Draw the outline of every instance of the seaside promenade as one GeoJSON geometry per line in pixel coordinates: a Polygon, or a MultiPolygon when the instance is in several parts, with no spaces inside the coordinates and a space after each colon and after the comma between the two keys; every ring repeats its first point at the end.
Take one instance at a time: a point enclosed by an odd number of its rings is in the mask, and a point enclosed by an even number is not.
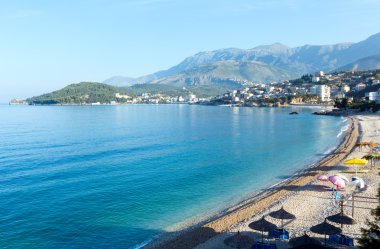
{"type": "MultiPolygon", "coordinates": [[[[331,191],[325,189],[332,186],[330,183],[317,181],[317,177],[322,174],[331,175],[339,173],[348,167],[341,165],[344,158],[362,157],[370,150],[366,149],[359,150],[355,145],[359,141],[372,141],[379,144],[380,138],[378,131],[380,127],[380,119],[379,115],[349,117],[350,126],[340,146],[315,165],[299,173],[290,179],[265,191],[259,195],[227,210],[224,214],[202,225],[185,231],[174,237],[168,237],[164,240],[158,239],[144,248],[174,248],[219,249],[228,248],[223,240],[239,231],[244,235],[248,235],[256,241],[261,239],[261,234],[249,228],[248,224],[259,219],[265,214],[267,220],[279,226],[281,222],[266,216],[271,212],[277,210],[282,206],[298,218],[284,223],[286,228],[290,233],[290,237],[302,236],[306,231],[311,237],[318,238],[323,241],[324,236],[316,234],[310,232],[309,228],[324,221],[327,216],[339,213],[339,206],[332,199],[331,191]]],[[[378,166],[369,169],[368,173],[360,175],[365,181],[368,186],[367,190],[360,194],[361,198],[355,198],[355,213],[356,225],[344,226],[343,233],[356,239],[360,237],[360,228],[364,226],[365,219],[370,218],[370,211],[378,205],[377,200],[369,198],[375,198],[380,181],[378,166]]],[[[286,240],[268,240],[279,248],[290,248],[286,240]]],[[[352,211],[352,202],[348,201],[344,207],[344,213],[351,215],[352,211]]],[[[354,174],[343,173],[350,179],[354,174]]]]}

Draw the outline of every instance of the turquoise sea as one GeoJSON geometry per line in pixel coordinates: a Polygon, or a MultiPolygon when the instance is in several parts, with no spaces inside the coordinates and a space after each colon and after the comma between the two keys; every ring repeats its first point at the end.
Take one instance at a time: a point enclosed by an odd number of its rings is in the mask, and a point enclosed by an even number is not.
{"type": "Polygon", "coordinates": [[[346,124],[342,118],[311,115],[312,109],[292,108],[240,108],[188,105],[136,105],[114,106],[13,106],[1,105],[0,113],[0,248],[136,248],[162,233],[203,218],[243,199],[262,189],[285,179],[306,166],[316,161],[339,143],[338,135],[346,124]],[[288,115],[293,110],[299,111],[300,115],[288,115]]]}

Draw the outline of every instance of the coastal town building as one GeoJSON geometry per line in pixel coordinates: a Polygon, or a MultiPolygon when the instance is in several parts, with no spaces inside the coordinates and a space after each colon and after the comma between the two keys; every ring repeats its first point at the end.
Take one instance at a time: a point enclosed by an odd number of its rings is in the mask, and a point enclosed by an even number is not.
{"type": "Polygon", "coordinates": [[[117,98],[130,99],[131,97],[130,96],[118,93],[116,93],[115,96],[117,98]]]}
{"type": "Polygon", "coordinates": [[[320,77],[318,76],[313,76],[312,78],[312,82],[315,83],[319,82],[320,81],[320,77]]]}
{"type": "Polygon", "coordinates": [[[348,92],[350,91],[350,87],[347,85],[343,85],[342,88],[343,92],[347,93],[348,92]]]}
{"type": "Polygon", "coordinates": [[[330,87],[326,85],[316,85],[310,88],[310,93],[314,95],[317,95],[320,99],[320,100],[324,102],[325,101],[329,101],[330,99],[330,87]]]}
{"type": "Polygon", "coordinates": [[[315,75],[315,76],[320,77],[324,77],[325,76],[324,71],[318,71],[315,75]]]}
{"type": "Polygon", "coordinates": [[[28,103],[24,100],[19,99],[15,98],[17,99],[12,99],[9,103],[9,105],[25,105],[28,103]]]}
{"type": "Polygon", "coordinates": [[[367,101],[371,102],[373,101],[377,103],[380,103],[380,90],[376,92],[369,92],[365,93],[365,97],[367,101]]]}
{"type": "Polygon", "coordinates": [[[362,83],[360,83],[356,85],[355,88],[356,91],[360,91],[365,89],[366,88],[366,84],[362,83]]]}

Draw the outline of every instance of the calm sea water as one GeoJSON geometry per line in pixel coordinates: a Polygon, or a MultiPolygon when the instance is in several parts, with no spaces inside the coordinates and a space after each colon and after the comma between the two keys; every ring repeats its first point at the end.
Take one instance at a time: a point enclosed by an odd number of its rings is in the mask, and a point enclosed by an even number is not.
{"type": "Polygon", "coordinates": [[[2,105],[0,112],[0,248],[133,248],[178,225],[202,218],[206,215],[223,209],[260,189],[278,182],[321,157],[326,152],[338,144],[337,135],[345,124],[341,118],[311,115],[311,109],[297,109],[301,115],[289,115],[290,108],[242,108],[172,105],[144,105],[77,107],[64,106],[60,107],[8,106],[2,105]]]}

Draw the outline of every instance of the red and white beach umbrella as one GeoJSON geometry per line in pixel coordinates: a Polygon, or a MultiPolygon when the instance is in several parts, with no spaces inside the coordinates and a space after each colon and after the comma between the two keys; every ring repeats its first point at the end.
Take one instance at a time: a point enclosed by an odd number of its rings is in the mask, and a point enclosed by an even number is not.
{"type": "Polygon", "coordinates": [[[336,174],[333,176],[338,176],[339,177],[346,182],[347,185],[349,182],[350,182],[348,178],[345,176],[341,174],[336,174]]]}

